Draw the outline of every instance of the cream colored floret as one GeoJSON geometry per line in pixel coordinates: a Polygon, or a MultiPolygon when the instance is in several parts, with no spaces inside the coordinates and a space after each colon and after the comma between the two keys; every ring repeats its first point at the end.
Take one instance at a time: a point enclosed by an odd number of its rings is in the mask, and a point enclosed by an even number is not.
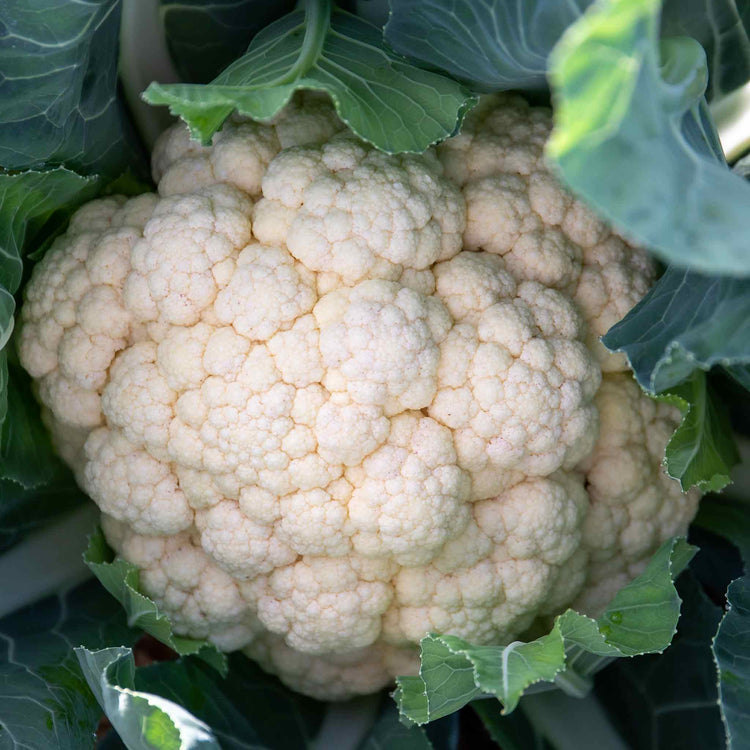
{"type": "Polygon", "coordinates": [[[82,207],[38,264],[26,288],[17,337],[19,359],[32,376],[54,444],[102,511],[105,536],[119,555],[139,567],[142,590],[170,617],[176,634],[209,639],[225,650],[241,649],[294,688],[321,698],[338,699],[383,688],[397,674],[415,674],[418,641],[429,631],[452,633],[477,643],[506,643],[573,603],[593,613],[640,570],[662,540],[685,531],[697,505],[696,493],[682,494],[660,467],[665,445],[678,417],[674,408],[647,399],[627,374],[623,357],[607,354],[597,339],[644,294],[653,277],[651,263],[560,187],[543,163],[550,115],[512,96],[487,97],[468,118],[462,134],[424,155],[387,156],[347,133],[322,95],[304,94],[267,125],[232,116],[208,148],[190,140],[183,125],[166,131],[152,159],[160,195],[104,198],[82,207]]]}
{"type": "Polygon", "coordinates": [[[442,178],[440,165],[432,154],[388,156],[348,135],[340,135],[322,146],[291,149],[283,152],[273,161],[263,179],[263,197],[255,207],[254,234],[265,244],[285,244],[293,255],[310,269],[322,273],[320,291],[373,278],[397,280],[407,268],[423,270],[438,260],[448,258],[459,252],[464,221],[464,205],[454,185],[442,178]]]}

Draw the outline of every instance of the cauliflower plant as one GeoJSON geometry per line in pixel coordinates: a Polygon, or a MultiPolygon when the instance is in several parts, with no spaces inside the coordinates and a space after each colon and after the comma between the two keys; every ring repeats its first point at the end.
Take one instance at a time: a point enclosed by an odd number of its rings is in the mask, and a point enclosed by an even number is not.
{"type": "Polygon", "coordinates": [[[423,155],[386,155],[347,133],[326,100],[308,93],[268,125],[232,118],[208,148],[189,140],[185,126],[175,125],[161,137],[152,160],[160,195],[103,198],[84,206],[35,269],[21,314],[19,357],[32,377],[56,446],[103,513],[103,531],[117,553],[140,568],[142,587],[171,618],[176,632],[244,651],[297,690],[325,699],[370,692],[417,668],[416,643],[429,631],[454,634],[476,643],[507,643],[569,604],[595,614],[637,572],[664,539],[685,531],[699,500],[666,477],[660,463],[678,412],[643,395],[627,372],[623,357],[607,353],[597,339],[645,293],[654,275],[646,253],[627,244],[559,186],[544,165],[543,149],[551,127],[550,113],[509,95],[488,99],[467,119],[462,134],[423,155]]]}

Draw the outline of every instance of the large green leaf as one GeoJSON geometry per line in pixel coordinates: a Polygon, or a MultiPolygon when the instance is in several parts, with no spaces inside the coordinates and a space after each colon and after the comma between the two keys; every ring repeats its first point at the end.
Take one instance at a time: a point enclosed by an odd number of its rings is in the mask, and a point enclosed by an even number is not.
{"type": "Polygon", "coordinates": [[[129,166],[145,170],[145,160],[117,94],[117,61],[121,0],[6,0],[0,7],[0,25],[4,42],[0,47],[0,102],[0,166],[12,170],[37,168],[58,163],[85,174],[97,172],[114,178],[129,166]]]}
{"type": "Polygon", "coordinates": [[[704,51],[694,39],[675,38],[659,42],[660,0],[599,0],[565,33],[550,57],[550,74],[555,105],[555,127],[547,149],[565,182],[625,234],[671,262],[706,273],[750,275],[750,246],[746,241],[747,207],[750,203],[750,186],[723,164],[721,153],[703,98],[708,76],[704,51]]]}
{"type": "Polygon", "coordinates": [[[92,649],[101,648],[111,643],[132,644],[139,635],[126,627],[121,609],[96,581],[91,580],[66,593],[46,599],[0,620],[0,749],[7,750],[54,748],[58,750],[78,750],[94,745],[94,733],[102,713],[80,670],[73,648],[81,644],[92,649]]]}
{"type": "Polygon", "coordinates": [[[181,655],[197,655],[223,674],[226,674],[227,665],[226,656],[213,645],[206,641],[182,637],[174,634],[167,615],[160,611],[157,605],[139,590],[139,572],[137,567],[116,556],[107,544],[101,529],[97,528],[89,539],[89,544],[84,556],[84,561],[111,595],[119,601],[127,614],[128,623],[134,627],[139,627],[181,655]]]}
{"type": "Polygon", "coordinates": [[[665,464],[668,474],[679,481],[684,492],[695,486],[705,492],[717,492],[730,483],[730,470],[739,461],[739,454],[732,438],[731,424],[726,406],[716,395],[707,380],[705,373],[696,369],[689,379],[658,397],[679,407],[683,413],[683,420],[667,444],[665,454],[665,464]]]}
{"type": "Polygon", "coordinates": [[[660,392],[671,388],[687,379],[696,368],[707,370],[716,365],[722,365],[750,390],[750,378],[743,366],[750,364],[750,280],[708,276],[670,266],[649,293],[617,324],[603,338],[603,342],[611,351],[624,351],[640,384],[649,391],[660,392]]]}
{"type": "Polygon", "coordinates": [[[229,0],[160,0],[160,13],[169,50],[172,58],[183,81],[193,83],[207,83],[215,77],[226,67],[245,52],[252,38],[263,28],[294,8],[294,0],[229,0]]]}
{"type": "Polygon", "coordinates": [[[523,711],[516,711],[510,714],[503,714],[500,706],[496,701],[480,699],[471,703],[471,707],[481,720],[493,741],[503,750],[552,750],[550,746],[524,714],[523,711]]]}
{"type": "Polygon", "coordinates": [[[456,131],[466,109],[475,102],[469,92],[451,79],[417,68],[391,52],[384,44],[379,28],[338,9],[331,14],[329,0],[307,0],[307,11],[294,11],[267,27],[254,38],[246,54],[230,66],[209,85],[174,84],[166,85],[152,84],[143,95],[148,103],[167,105],[187,122],[193,136],[207,142],[233,110],[260,120],[269,120],[287,103],[297,89],[309,89],[327,92],[333,100],[339,115],[356,134],[387,152],[422,152],[430,145],[446,138],[456,131]]]}
{"type": "Polygon", "coordinates": [[[242,750],[248,747],[272,750],[300,750],[311,747],[325,712],[324,705],[314,700],[294,693],[243,655],[236,653],[229,656],[229,669],[225,678],[200,660],[190,657],[171,662],[161,662],[136,670],[135,687],[139,690],[158,695],[179,704],[209,726],[224,750],[242,750]]]}
{"type": "Polygon", "coordinates": [[[589,689],[591,675],[612,658],[662,652],[670,643],[675,632],[680,610],[680,600],[673,582],[696,551],[682,539],[674,539],[665,543],[655,554],[645,572],[617,593],[601,617],[595,620],[570,610],[557,617],[550,633],[528,643],[513,643],[505,647],[475,646],[457,637],[446,635],[430,635],[422,640],[420,676],[398,678],[395,699],[404,718],[417,724],[423,724],[455,711],[484,693],[494,696],[502,703],[504,714],[512,711],[527,688],[540,683],[554,683],[575,695],[589,689]]]}
{"type": "Polygon", "coordinates": [[[723,745],[723,729],[717,702],[716,672],[711,652],[711,640],[721,617],[721,611],[705,597],[694,577],[685,574],[676,585],[683,602],[681,616],[673,643],[663,655],[647,655],[633,660],[619,660],[598,675],[596,681],[596,694],[632,750],[667,750],[694,747],[720,749],[723,745]]]}
{"type": "Polygon", "coordinates": [[[728,745],[731,750],[741,750],[750,746],[750,576],[746,576],[730,583],[727,593],[728,609],[720,625],[713,644],[714,655],[719,671],[719,690],[721,711],[725,726],[728,745]]]}
{"type": "Polygon", "coordinates": [[[592,0],[572,0],[566,3],[555,0],[528,0],[522,3],[509,3],[502,0],[483,0],[476,2],[456,0],[391,0],[391,14],[385,29],[385,38],[397,51],[430,67],[442,69],[480,91],[546,88],[547,56],[567,27],[581,16],[592,0]]]}
{"type": "Polygon", "coordinates": [[[88,685],[114,728],[130,750],[222,750],[210,728],[176,703],[155,695],[134,690],[135,665],[132,649],[121,646],[95,650],[77,646],[74,650],[88,685]]]}

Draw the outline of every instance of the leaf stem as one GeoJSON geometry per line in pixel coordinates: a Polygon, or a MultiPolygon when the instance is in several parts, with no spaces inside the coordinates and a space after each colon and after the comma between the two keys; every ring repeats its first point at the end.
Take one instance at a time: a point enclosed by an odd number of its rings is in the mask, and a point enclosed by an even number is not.
{"type": "Polygon", "coordinates": [[[263,85],[265,87],[292,83],[305,75],[313,66],[320,56],[330,27],[331,13],[331,0],[305,0],[305,33],[298,58],[288,72],[271,82],[263,85]]]}

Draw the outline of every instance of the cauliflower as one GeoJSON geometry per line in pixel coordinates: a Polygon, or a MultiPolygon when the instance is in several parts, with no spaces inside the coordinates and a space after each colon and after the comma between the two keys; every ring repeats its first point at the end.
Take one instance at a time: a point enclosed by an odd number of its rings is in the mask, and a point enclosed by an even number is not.
{"type": "Polygon", "coordinates": [[[654,276],[645,252],[628,245],[564,190],[544,167],[543,149],[551,127],[550,114],[510,95],[489,98],[469,117],[461,134],[423,155],[385,155],[347,133],[324,98],[305,94],[268,125],[232,117],[209,148],[189,140],[185,127],[177,124],[161,137],[152,160],[160,195],[98,199],[80,209],[34,270],[21,314],[18,348],[59,451],[101,510],[104,533],[118,554],[140,568],[142,587],[171,618],[176,632],[247,653],[294,688],[318,697],[338,699],[379,689],[398,674],[417,670],[416,643],[429,631],[455,634],[477,643],[505,643],[570,604],[596,615],[619,586],[634,578],[663,539],[685,531],[696,509],[697,493],[682,494],[660,467],[666,441],[680,418],[676,409],[645,397],[627,372],[623,357],[606,352],[598,338],[643,295],[654,276]]]}

